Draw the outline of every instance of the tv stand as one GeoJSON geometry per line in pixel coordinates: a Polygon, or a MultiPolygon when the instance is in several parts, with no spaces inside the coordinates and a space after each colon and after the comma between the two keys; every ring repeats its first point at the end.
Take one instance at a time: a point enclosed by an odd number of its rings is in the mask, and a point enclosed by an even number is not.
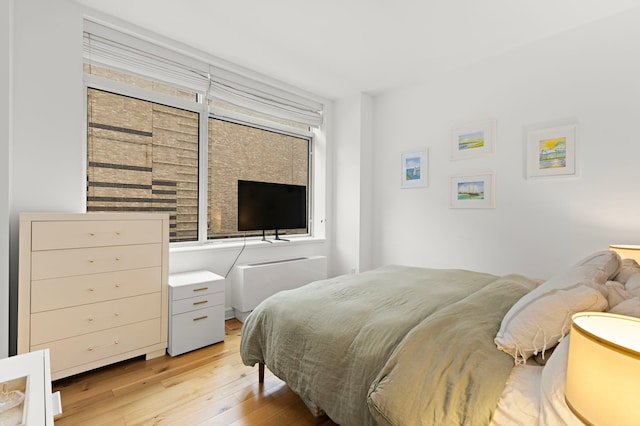
{"type": "Polygon", "coordinates": [[[283,239],[279,237],[279,234],[277,228],[275,231],[275,238],[273,239],[278,240],[289,242],[291,240],[287,239],[283,239]]]}
{"type": "Polygon", "coordinates": [[[277,228],[275,231],[275,236],[274,240],[272,240],[266,239],[265,230],[262,230],[262,241],[269,242],[267,243],[272,243],[275,241],[283,241],[288,242],[291,240],[280,238],[277,228]]]}

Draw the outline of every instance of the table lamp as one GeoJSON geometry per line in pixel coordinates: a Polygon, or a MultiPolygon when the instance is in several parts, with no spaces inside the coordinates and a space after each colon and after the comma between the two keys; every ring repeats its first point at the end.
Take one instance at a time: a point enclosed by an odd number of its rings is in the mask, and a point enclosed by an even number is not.
{"type": "Polygon", "coordinates": [[[633,259],[640,263],[640,246],[636,245],[620,245],[616,244],[611,246],[610,244],[609,249],[619,254],[622,259],[633,259]]]}
{"type": "Polygon", "coordinates": [[[568,357],[565,398],[569,407],[575,415],[588,425],[640,425],[640,318],[604,313],[582,312],[573,315],[568,357]]]}

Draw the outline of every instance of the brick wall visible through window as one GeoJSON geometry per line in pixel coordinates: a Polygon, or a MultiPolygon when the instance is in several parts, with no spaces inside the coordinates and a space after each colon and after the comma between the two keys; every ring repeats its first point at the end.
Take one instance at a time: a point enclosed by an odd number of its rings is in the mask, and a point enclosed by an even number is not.
{"type": "MultiPolygon", "coordinates": [[[[175,242],[198,241],[198,192],[199,114],[194,112],[100,90],[88,88],[87,211],[144,211],[165,212],[170,215],[170,241],[175,242]]],[[[241,179],[309,186],[309,139],[209,117],[208,121],[207,216],[207,239],[243,236],[237,230],[237,181],[241,179]]],[[[307,228],[279,231],[283,234],[303,234],[309,232],[307,228]]]]}
{"type": "Polygon", "coordinates": [[[198,149],[199,117],[197,113],[89,88],[88,92],[87,211],[144,211],[167,212],[170,216],[170,241],[196,241],[198,237],[198,149]]]}
{"type": "MultiPolygon", "coordinates": [[[[208,238],[218,238],[242,235],[237,232],[237,180],[247,180],[308,186],[309,178],[309,139],[289,135],[217,119],[210,118],[208,127],[209,131],[208,162],[208,238]]],[[[279,230],[286,234],[303,234],[309,231],[305,228],[293,230],[279,230]]]]}

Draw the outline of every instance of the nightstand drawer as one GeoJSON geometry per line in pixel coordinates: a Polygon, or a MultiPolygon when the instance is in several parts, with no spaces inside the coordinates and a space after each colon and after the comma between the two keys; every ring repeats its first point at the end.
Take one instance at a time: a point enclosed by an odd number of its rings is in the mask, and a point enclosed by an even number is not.
{"type": "Polygon", "coordinates": [[[162,272],[161,267],[148,268],[68,277],[32,281],[31,296],[31,313],[38,312],[123,298],[150,293],[162,291],[162,272]]]}
{"type": "Polygon", "coordinates": [[[177,300],[216,293],[225,291],[225,278],[209,271],[195,271],[183,273],[173,274],[169,275],[170,300],[176,301],[177,300]]]}
{"type": "Polygon", "coordinates": [[[160,317],[161,313],[161,294],[158,292],[146,295],[132,297],[121,300],[116,300],[32,314],[31,321],[31,345],[35,345],[117,327],[129,324],[160,317]]]}
{"type": "Polygon", "coordinates": [[[175,315],[200,309],[208,308],[213,306],[224,305],[225,301],[225,296],[224,292],[217,292],[189,298],[173,301],[170,302],[170,315],[175,315]]]}
{"type": "Polygon", "coordinates": [[[157,243],[162,241],[162,220],[90,220],[86,221],[41,221],[32,223],[32,251],[55,249],[77,248],[136,244],[157,243]]]}
{"type": "Polygon", "coordinates": [[[224,340],[224,304],[212,307],[198,310],[171,316],[169,338],[168,353],[173,356],[212,344],[219,342],[224,340]]]}
{"type": "Polygon", "coordinates": [[[162,254],[162,244],[153,244],[77,249],[55,250],[32,252],[31,279],[34,280],[108,272],[157,266],[161,266],[162,254]]]}

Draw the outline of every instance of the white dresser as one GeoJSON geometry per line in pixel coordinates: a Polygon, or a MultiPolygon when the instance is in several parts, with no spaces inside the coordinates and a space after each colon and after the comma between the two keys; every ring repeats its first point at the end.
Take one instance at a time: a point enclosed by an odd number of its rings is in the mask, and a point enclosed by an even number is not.
{"type": "Polygon", "coordinates": [[[167,346],[168,324],[168,293],[167,289],[169,218],[167,214],[145,213],[113,213],[63,214],[24,213],[20,217],[19,302],[18,321],[18,354],[48,348],[51,360],[51,375],[53,380],[144,354],[148,359],[164,355],[167,346]]]}
{"type": "Polygon", "coordinates": [[[168,353],[174,356],[206,346],[224,340],[225,330],[225,278],[205,270],[171,274],[169,278],[169,334],[168,353]]]}

